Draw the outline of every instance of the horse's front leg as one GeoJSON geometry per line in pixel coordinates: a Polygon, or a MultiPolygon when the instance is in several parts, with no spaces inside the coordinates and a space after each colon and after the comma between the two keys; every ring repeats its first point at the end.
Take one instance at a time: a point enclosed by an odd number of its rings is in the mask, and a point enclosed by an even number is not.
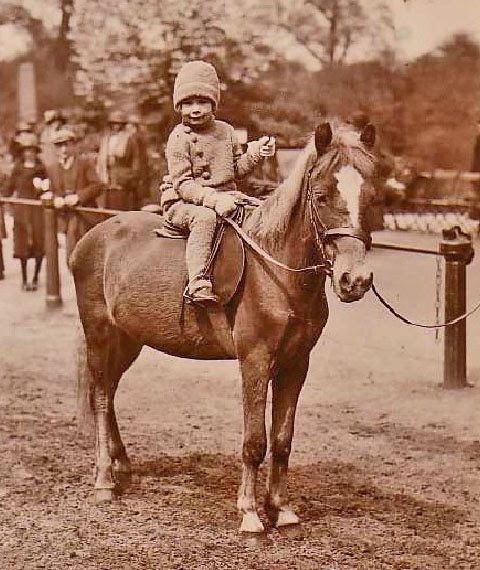
{"type": "Polygon", "coordinates": [[[240,360],[242,379],[244,422],[242,457],[243,467],[241,484],[239,489],[237,505],[242,520],[239,532],[250,533],[263,533],[265,529],[257,513],[256,492],[256,484],[259,466],[265,458],[267,443],[265,423],[265,412],[268,387],[271,371],[270,364],[271,360],[265,348],[257,345],[254,349],[249,352],[247,357],[240,360]]]}
{"type": "Polygon", "coordinates": [[[269,471],[267,483],[266,512],[274,526],[279,527],[298,524],[300,520],[289,504],[287,490],[287,473],[293,435],[296,410],[299,396],[307,374],[309,361],[309,356],[295,357],[294,362],[286,364],[280,367],[272,382],[272,420],[270,444],[270,454],[269,471]]]}

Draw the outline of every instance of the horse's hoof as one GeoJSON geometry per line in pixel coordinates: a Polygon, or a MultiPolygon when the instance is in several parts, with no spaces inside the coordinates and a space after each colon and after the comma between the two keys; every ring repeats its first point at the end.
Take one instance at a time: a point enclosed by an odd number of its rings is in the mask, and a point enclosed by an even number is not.
{"type": "Polygon", "coordinates": [[[306,536],[303,526],[299,523],[295,524],[290,524],[285,526],[277,527],[277,530],[281,536],[291,540],[304,540],[306,536]]]}
{"type": "Polygon", "coordinates": [[[299,517],[290,509],[280,509],[277,514],[276,519],[274,526],[278,528],[286,527],[294,525],[299,525],[300,521],[299,517]]]}
{"type": "Polygon", "coordinates": [[[255,534],[260,534],[265,533],[265,528],[261,521],[256,512],[248,512],[243,515],[241,525],[239,529],[240,533],[245,533],[250,535],[255,534]]]}
{"type": "Polygon", "coordinates": [[[240,532],[240,540],[243,545],[249,548],[262,548],[269,544],[272,541],[268,537],[266,532],[253,533],[251,532],[240,532]]]}
{"type": "Polygon", "coordinates": [[[117,484],[119,492],[123,492],[131,485],[132,481],[132,475],[130,471],[115,471],[114,474],[115,480],[117,484]]]}
{"type": "Polygon", "coordinates": [[[113,501],[115,496],[113,488],[108,488],[104,489],[94,489],[94,498],[95,504],[102,504],[109,503],[113,501]]]}

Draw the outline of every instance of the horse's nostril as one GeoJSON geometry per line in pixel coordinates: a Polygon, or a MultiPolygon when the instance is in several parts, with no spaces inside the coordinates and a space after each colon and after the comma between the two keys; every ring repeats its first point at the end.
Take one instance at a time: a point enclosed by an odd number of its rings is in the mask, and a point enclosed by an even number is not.
{"type": "Polygon", "coordinates": [[[369,289],[371,286],[373,279],[373,273],[371,273],[367,276],[368,275],[361,275],[357,276],[353,283],[354,287],[359,287],[369,289]]]}
{"type": "Polygon", "coordinates": [[[347,287],[351,285],[350,273],[346,272],[344,272],[341,276],[339,282],[341,287],[347,287]]]}

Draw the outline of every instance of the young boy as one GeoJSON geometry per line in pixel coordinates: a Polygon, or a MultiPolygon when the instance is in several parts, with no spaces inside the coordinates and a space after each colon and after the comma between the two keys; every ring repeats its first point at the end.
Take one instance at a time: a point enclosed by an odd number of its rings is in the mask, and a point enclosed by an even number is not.
{"type": "Polygon", "coordinates": [[[225,217],[234,212],[240,199],[245,198],[237,189],[234,179],[244,177],[251,172],[260,160],[275,153],[274,144],[269,144],[269,136],[250,143],[247,153],[242,154],[241,147],[236,141],[233,127],[225,122],[215,120],[215,113],[220,97],[219,81],[214,67],[203,61],[193,61],[184,65],[175,80],[173,96],[174,109],[181,114],[182,122],[174,128],[167,142],[166,155],[172,186],[162,193],[161,204],[164,215],[169,222],[190,232],[187,244],[186,256],[189,279],[186,295],[190,300],[200,303],[217,300],[212,289],[212,283],[204,274],[205,265],[210,255],[212,240],[215,231],[217,215],[225,217]]]}

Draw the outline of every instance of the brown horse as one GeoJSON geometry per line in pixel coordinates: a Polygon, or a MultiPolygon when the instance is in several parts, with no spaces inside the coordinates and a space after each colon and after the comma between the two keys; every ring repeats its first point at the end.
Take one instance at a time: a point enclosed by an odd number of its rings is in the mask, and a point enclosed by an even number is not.
{"type": "MultiPolygon", "coordinates": [[[[256,484],[258,469],[265,457],[267,448],[265,416],[268,385],[272,384],[272,417],[266,511],[273,524],[279,527],[298,524],[299,519],[290,506],[287,495],[287,472],[298,398],[308,371],[309,356],[327,321],[328,309],[324,288],[327,273],[332,274],[333,289],[343,302],[359,300],[371,285],[372,275],[365,263],[366,246],[359,229],[360,195],[370,192],[374,161],[371,151],[376,135],[371,124],[359,135],[340,124],[333,133],[329,122],[316,128],[315,135],[299,157],[290,175],[274,194],[250,214],[243,226],[245,232],[262,250],[245,245],[245,267],[242,279],[233,297],[222,309],[209,309],[182,304],[182,293],[186,282],[185,241],[157,238],[153,230],[159,226],[159,217],[149,212],[127,212],[98,225],[79,241],[71,259],[79,312],[85,335],[87,354],[83,387],[84,395],[94,414],[96,438],[96,463],[95,496],[98,501],[112,500],[116,483],[130,474],[130,463],[120,436],[115,416],[114,397],[120,378],[138,356],[143,345],[180,357],[202,359],[238,359],[242,377],[244,424],[242,457],[243,473],[237,503],[242,519],[240,531],[260,534],[264,527],[257,513],[256,484]],[[272,258],[287,266],[305,271],[291,271],[272,262],[272,258]]],[[[224,238],[223,249],[228,251],[236,236],[231,228],[224,238]]]]}

